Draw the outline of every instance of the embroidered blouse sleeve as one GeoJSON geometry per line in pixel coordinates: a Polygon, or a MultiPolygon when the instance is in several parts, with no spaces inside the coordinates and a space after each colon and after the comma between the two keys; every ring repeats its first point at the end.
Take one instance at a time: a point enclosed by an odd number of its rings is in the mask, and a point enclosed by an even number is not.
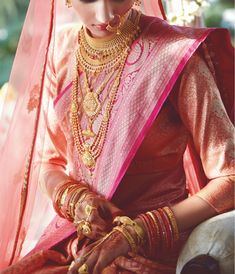
{"type": "Polygon", "coordinates": [[[66,174],[67,156],[66,158],[67,148],[67,142],[64,134],[61,128],[57,119],[56,114],[54,110],[53,100],[57,93],[57,80],[56,76],[54,72],[53,64],[49,58],[47,65],[45,78],[44,85],[44,89],[45,95],[43,99],[43,106],[42,119],[44,124],[42,132],[42,142],[43,146],[38,153],[40,164],[40,182],[43,192],[47,193],[51,193],[50,189],[54,187],[55,184],[68,179],[68,175],[66,174]]]}
{"type": "Polygon", "coordinates": [[[187,65],[182,76],[178,97],[178,107],[181,118],[183,122],[190,132],[197,152],[200,156],[203,168],[208,180],[208,184],[200,191],[196,194],[207,202],[218,212],[223,212],[233,208],[234,199],[233,195],[235,178],[234,173],[234,128],[227,114],[223,104],[217,87],[213,77],[205,62],[198,55],[194,55],[187,65]]]}

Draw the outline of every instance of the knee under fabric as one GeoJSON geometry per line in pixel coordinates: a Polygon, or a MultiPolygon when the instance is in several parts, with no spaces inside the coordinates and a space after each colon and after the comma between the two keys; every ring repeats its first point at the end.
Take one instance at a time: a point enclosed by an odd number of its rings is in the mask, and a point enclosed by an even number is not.
{"type": "MultiPolygon", "coordinates": [[[[177,267],[176,274],[180,274],[184,266],[191,260],[200,255],[207,255],[211,257],[219,264],[220,274],[234,274],[234,226],[235,210],[216,216],[202,223],[195,228],[190,235],[186,243],[181,252],[177,263],[177,267]]],[[[198,273],[203,273],[199,271],[198,273]]]]}
{"type": "Polygon", "coordinates": [[[208,255],[200,255],[192,259],[188,262],[184,266],[181,272],[181,274],[220,274],[220,270],[218,261],[208,255]]]}

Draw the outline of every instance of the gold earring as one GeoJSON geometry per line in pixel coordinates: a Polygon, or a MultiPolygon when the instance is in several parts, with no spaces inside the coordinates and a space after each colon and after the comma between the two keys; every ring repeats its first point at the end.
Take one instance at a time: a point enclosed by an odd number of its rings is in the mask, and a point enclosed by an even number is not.
{"type": "Polygon", "coordinates": [[[66,6],[69,8],[73,7],[72,6],[72,0],[66,0],[66,6]]]}

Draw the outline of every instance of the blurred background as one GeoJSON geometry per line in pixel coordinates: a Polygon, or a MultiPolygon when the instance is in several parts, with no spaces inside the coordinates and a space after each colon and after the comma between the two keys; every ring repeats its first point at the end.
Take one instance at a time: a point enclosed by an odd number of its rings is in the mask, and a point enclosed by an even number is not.
{"type": "MultiPolygon", "coordinates": [[[[233,42],[234,40],[235,12],[233,0],[163,0],[168,19],[172,24],[200,26],[217,27],[225,27],[229,29],[231,33],[233,42]]],[[[18,41],[23,23],[29,0],[9,0],[0,2],[0,96],[1,94],[1,88],[8,80],[18,41]]]]}

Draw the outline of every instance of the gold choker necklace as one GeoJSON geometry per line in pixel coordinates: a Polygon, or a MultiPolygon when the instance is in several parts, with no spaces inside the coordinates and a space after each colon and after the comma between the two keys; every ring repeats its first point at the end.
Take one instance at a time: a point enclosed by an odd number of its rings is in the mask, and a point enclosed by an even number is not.
{"type": "Polygon", "coordinates": [[[76,62],[75,73],[73,81],[71,112],[71,119],[72,133],[77,150],[82,161],[86,168],[92,173],[95,167],[97,159],[101,154],[105,141],[108,129],[112,109],[116,100],[117,93],[120,83],[122,74],[129,51],[132,43],[138,34],[140,30],[138,26],[140,17],[140,13],[139,13],[127,20],[120,35],[113,35],[109,40],[95,39],[89,36],[83,28],[80,32],[80,44],[76,56],[76,62]],[[93,122],[100,113],[102,108],[102,103],[99,97],[107,85],[111,78],[112,80],[106,105],[104,109],[101,124],[96,135],[93,131],[93,122]],[[96,90],[92,89],[88,79],[93,77],[103,71],[106,77],[103,82],[96,90]],[[88,123],[87,128],[82,130],[81,122],[78,113],[81,107],[88,123]],[[82,87],[79,76],[79,72],[84,74],[84,84],[82,87]],[[83,98],[82,105],[79,104],[79,98],[83,98]]]}
{"type": "Polygon", "coordinates": [[[88,73],[92,73],[96,74],[102,71],[109,71],[117,68],[120,64],[119,60],[123,58],[120,58],[125,55],[128,50],[131,43],[136,37],[139,33],[140,30],[138,25],[140,17],[140,13],[131,11],[129,16],[120,31],[121,31],[119,35],[113,35],[107,39],[99,39],[91,37],[83,27],[80,32],[80,47],[78,53],[79,60],[80,66],[82,70],[88,73]]]}

